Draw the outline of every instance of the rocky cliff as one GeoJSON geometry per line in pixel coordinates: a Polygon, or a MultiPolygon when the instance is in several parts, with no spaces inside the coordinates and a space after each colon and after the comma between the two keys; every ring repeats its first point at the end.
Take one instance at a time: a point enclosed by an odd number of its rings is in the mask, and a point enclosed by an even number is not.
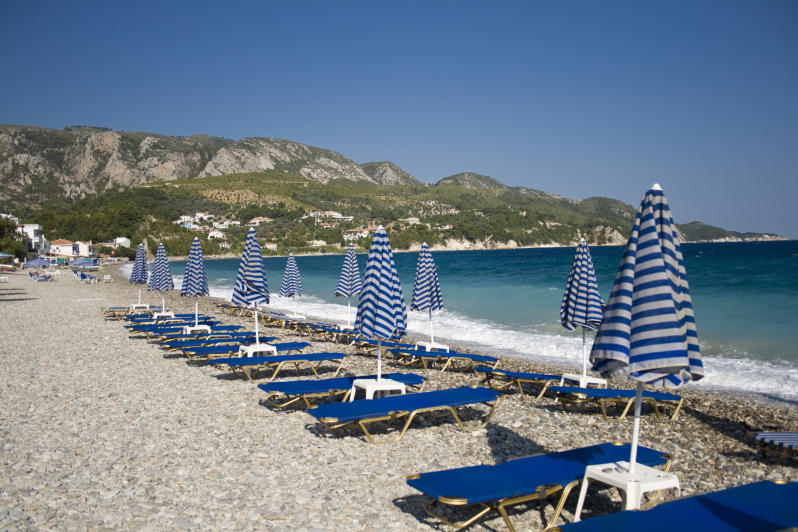
{"type": "Polygon", "coordinates": [[[58,130],[28,126],[0,125],[0,203],[35,206],[52,199],[78,198],[116,188],[126,188],[151,182],[239,173],[254,173],[273,170],[290,172],[324,184],[337,178],[381,184],[418,183],[411,175],[389,162],[358,164],[339,153],[286,140],[267,138],[248,138],[237,141],[210,136],[170,137],[151,133],[118,132],[105,128],[78,126],[58,130]]]}

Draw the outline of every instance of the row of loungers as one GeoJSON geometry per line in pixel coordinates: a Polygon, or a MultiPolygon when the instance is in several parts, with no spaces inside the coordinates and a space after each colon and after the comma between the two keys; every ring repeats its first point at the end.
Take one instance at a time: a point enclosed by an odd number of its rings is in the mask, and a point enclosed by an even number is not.
{"type": "MultiPolygon", "coordinates": [[[[346,355],[341,353],[303,353],[310,344],[303,342],[272,344],[276,351],[300,351],[294,355],[212,358],[220,353],[237,351],[242,342],[254,340],[250,333],[231,330],[223,331],[214,323],[210,334],[190,336],[169,334],[160,343],[167,351],[180,349],[187,355],[204,356],[217,367],[243,372],[252,382],[256,371],[270,369],[269,382],[257,386],[269,395],[268,400],[281,400],[278,409],[301,402],[309,408],[308,413],[330,429],[357,425],[371,444],[401,441],[416,415],[431,412],[449,412],[462,430],[473,430],[483,427],[490,421],[500,400],[500,391],[516,385],[524,398],[524,384],[541,384],[540,397],[548,388],[565,403],[597,401],[606,417],[605,403],[615,401],[625,405],[620,417],[626,416],[635,391],[550,386],[559,377],[501,370],[495,367],[479,366],[474,369],[484,376],[483,383],[499,380],[498,388],[466,387],[348,402],[355,379],[376,377],[337,377],[346,355]],[[317,378],[319,364],[331,360],[338,362],[332,378],[274,382],[281,368],[287,364],[308,364],[317,378]],[[374,422],[402,422],[395,437],[377,441],[369,429],[374,422]],[[484,404],[488,410],[477,420],[463,420],[456,408],[484,404]],[[323,397],[344,400],[316,405],[311,402],[323,397]]],[[[600,444],[581,448],[517,459],[494,465],[482,465],[409,475],[406,483],[430,499],[425,511],[433,518],[456,528],[472,525],[493,511],[497,511],[511,530],[515,530],[507,508],[560,495],[548,526],[556,525],[568,495],[581,480],[587,465],[620,461],[629,456],[629,444],[600,444]],[[449,517],[452,509],[470,513],[457,522],[449,517]],[[440,507],[449,507],[445,516],[440,507]]],[[[795,525],[797,515],[791,502],[798,493],[798,483],[779,485],[765,482],[670,502],[646,511],[627,511],[565,525],[562,530],[618,530],[627,529],[672,530],[674,525],[673,514],[688,513],[689,518],[679,521],[679,529],[726,530],[751,529],[776,530],[795,525]]],[[[419,361],[425,370],[433,364],[443,363],[442,372],[458,359],[472,364],[486,361],[483,355],[420,351],[400,344],[392,347],[399,360],[408,365],[419,361]]],[[[758,433],[757,438],[764,445],[778,445],[791,450],[798,446],[798,433],[758,433]]],[[[671,458],[656,450],[640,447],[637,454],[639,463],[669,470],[671,458]]],[[[672,394],[645,392],[644,398],[653,404],[656,413],[661,402],[675,403],[672,419],[678,413],[683,400],[672,394]]],[[[421,390],[425,378],[415,374],[391,373],[382,376],[421,390]]],[[[172,329],[164,323],[154,331],[172,329]]],[[[273,341],[274,337],[260,337],[264,341],[273,341]]]]}

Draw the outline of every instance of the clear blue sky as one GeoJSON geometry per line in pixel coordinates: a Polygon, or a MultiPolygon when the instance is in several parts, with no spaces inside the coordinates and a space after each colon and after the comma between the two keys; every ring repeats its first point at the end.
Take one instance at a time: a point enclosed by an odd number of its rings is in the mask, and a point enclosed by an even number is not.
{"type": "Polygon", "coordinates": [[[332,149],[360,162],[390,160],[423,181],[433,182],[457,172],[472,171],[492,176],[508,185],[526,186],[575,198],[610,196],[637,206],[649,184],[661,181],[678,222],[697,220],[739,231],[773,231],[798,239],[798,216],[793,211],[798,192],[798,2],[791,0],[546,1],[542,2],[346,1],[286,2],[0,1],[0,122],[60,128],[80,124],[175,135],[207,134],[237,139],[252,136],[278,137],[332,149]]]}

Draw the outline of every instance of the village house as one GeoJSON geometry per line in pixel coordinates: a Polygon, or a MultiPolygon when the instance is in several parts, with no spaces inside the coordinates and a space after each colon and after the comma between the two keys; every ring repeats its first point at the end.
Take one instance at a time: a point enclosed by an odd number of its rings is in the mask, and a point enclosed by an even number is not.
{"type": "Polygon", "coordinates": [[[208,239],[224,239],[225,237],[224,233],[218,230],[213,229],[215,230],[211,230],[208,234],[208,239]]]}
{"type": "Polygon", "coordinates": [[[343,234],[343,240],[346,242],[354,242],[362,238],[366,238],[369,236],[369,232],[366,230],[356,230],[354,231],[348,231],[343,234]]]}
{"type": "Polygon", "coordinates": [[[273,221],[271,220],[273,219],[266,217],[255,217],[248,222],[247,221],[246,226],[251,227],[256,227],[260,226],[261,223],[265,223],[273,221]]]}
{"type": "Polygon", "coordinates": [[[312,240],[307,243],[312,247],[323,247],[327,245],[327,242],[323,240],[312,240]]]}
{"type": "Polygon", "coordinates": [[[213,222],[213,227],[217,229],[227,229],[229,226],[229,222],[225,221],[221,221],[223,222],[213,222]]]}
{"type": "Polygon", "coordinates": [[[264,249],[275,251],[277,250],[277,244],[275,243],[263,243],[261,247],[264,249]]]}
{"type": "Polygon", "coordinates": [[[228,249],[228,251],[231,247],[231,245],[226,241],[225,241],[218,243],[218,245],[221,249],[228,249]]]}
{"type": "Polygon", "coordinates": [[[52,255],[72,258],[78,256],[78,252],[77,245],[71,241],[63,239],[58,239],[50,242],[50,250],[52,255]]]}
{"type": "Polygon", "coordinates": [[[98,252],[99,246],[95,245],[90,242],[76,241],[74,244],[76,248],[76,255],[79,257],[98,257],[98,252]]]}

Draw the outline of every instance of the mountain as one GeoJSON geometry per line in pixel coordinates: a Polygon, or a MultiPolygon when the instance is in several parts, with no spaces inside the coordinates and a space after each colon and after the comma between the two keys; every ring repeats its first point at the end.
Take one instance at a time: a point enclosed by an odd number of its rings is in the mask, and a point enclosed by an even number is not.
{"type": "Polygon", "coordinates": [[[49,200],[76,199],[110,190],[118,190],[154,182],[242,173],[282,172],[323,183],[338,179],[379,184],[419,184],[411,175],[389,162],[358,164],[347,157],[333,151],[286,140],[267,138],[246,138],[238,141],[202,135],[174,137],[142,132],[118,132],[110,129],[86,126],[73,126],[60,130],[28,126],[0,125],[0,208],[15,206],[35,207],[49,200]]]}
{"type": "Polygon", "coordinates": [[[699,221],[695,221],[685,224],[677,224],[678,230],[683,241],[692,242],[718,242],[741,241],[778,240],[783,239],[779,235],[764,233],[755,233],[749,232],[743,233],[732,231],[709,225],[699,221]]]}
{"type": "Polygon", "coordinates": [[[421,183],[411,175],[393,163],[388,161],[381,161],[379,162],[369,162],[360,164],[361,168],[374,182],[385,185],[417,185],[421,183]]]}
{"type": "Polygon", "coordinates": [[[451,185],[456,185],[471,189],[494,189],[496,190],[508,188],[492,177],[470,172],[464,172],[444,178],[437,182],[434,186],[451,185]]]}

